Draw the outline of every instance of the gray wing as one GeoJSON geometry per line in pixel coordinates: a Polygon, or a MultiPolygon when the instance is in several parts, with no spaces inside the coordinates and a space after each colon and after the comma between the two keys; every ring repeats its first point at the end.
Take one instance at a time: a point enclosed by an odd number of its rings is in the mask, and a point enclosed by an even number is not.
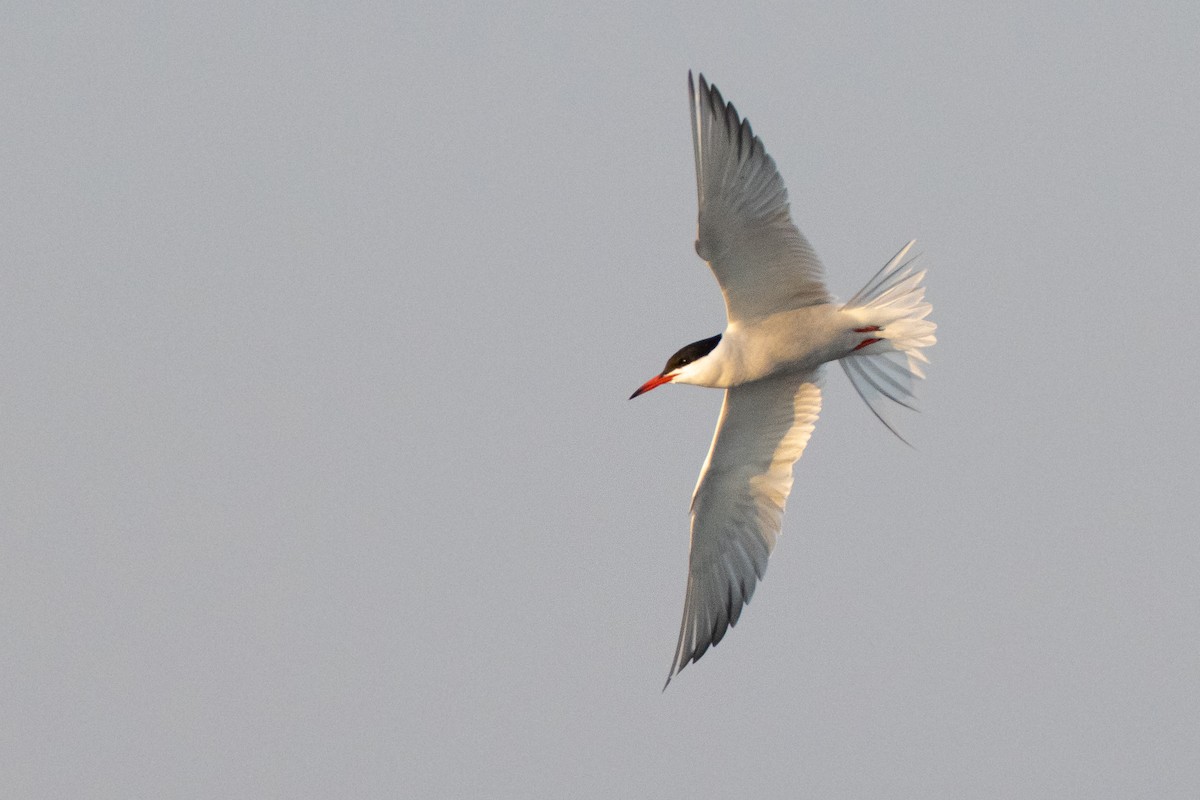
{"type": "Polygon", "coordinates": [[[764,571],[780,531],[785,504],[793,483],[792,468],[806,446],[820,411],[821,395],[818,383],[821,371],[777,376],[728,389],[709,453],[693,496],[689,571],[680,634],[668,681],[690,662],[698,660],[710,646],[719,643],[729,627],[735,625],[764,571]]]}
{"type": "Polygon", "coordinates": [[[775,165],[747,121],[740,120],[733,105],[725,102],[719,91],[700,75],[698,93],[689,72],[689,91],[699,204],[697,252],[708,263],[723,291],[729,320],[749,319],[832,300],[823,282],[824,269],[811,246],[790,219],[787,191],[775,165]]]}

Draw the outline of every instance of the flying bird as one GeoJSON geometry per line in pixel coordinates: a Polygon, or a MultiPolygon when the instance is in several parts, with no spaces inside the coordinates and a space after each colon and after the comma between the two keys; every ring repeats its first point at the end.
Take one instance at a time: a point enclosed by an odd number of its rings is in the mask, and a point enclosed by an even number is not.
{"type": "Polygon", "coordinates": [[[721,641],[755,591],[780,532],[785,505],[793,483],[792,469],[808,442],[820,410],[823,365],[836,360],[871,411],[895,434],[884,399],[912,409],[914,379],[923,378],[924,348],[935,344],[935,324],[927,319],[932,307],[924,300],[924,271],[915,271],[909,253],[915,242],[909,241],[848,303],[838,303],[828,292],[819,258],[791,219],[786,188],[773,160],[747,122],[701,74],[698,89],[689,71],[689,97],[699,205],[697,253],[708,264],[721,287],[728,321],[723,333],[686,345],[671,356],[662,371],[633,392],[631,399],[669,382],[724,389],[725,395],[716,430],[692,498],[689,567],[680,633],[667,682],[721,641]]]}

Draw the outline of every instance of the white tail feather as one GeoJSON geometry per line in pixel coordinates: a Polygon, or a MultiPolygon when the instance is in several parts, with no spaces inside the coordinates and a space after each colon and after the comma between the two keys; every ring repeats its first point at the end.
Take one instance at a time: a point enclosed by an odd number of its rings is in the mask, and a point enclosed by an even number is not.
{"type": "Polygon", "coordinates": [[[914,382],[925,377],[920,362],[929,363],[921,349],[935,344],[936,324],[926,319],[933,307],[925,301],[924,270],[914,272],[912,265],[916,258],[904,260],[916,241],[911,241],[888,262],[843,308],[860,310],[865,325],[878,326],[877,341],[840,360],[843,369],[857,392],[877,418],[899,438],[907,443],[884,413],[891,408],[880,402],[884,398],[915,412],[914,382]]]}

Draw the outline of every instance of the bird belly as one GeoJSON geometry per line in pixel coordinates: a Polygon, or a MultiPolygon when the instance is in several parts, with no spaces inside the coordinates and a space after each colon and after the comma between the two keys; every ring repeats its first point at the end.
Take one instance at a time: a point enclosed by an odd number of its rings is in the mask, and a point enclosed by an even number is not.
{"type": "Polygon", "coordinates": [[[846,355],[849,346],[847,336],[852,329],[853,321],[846,318],[840,308],[831,304],[823,304],[779,313],[755,322],[731,325],[723,337],[721,345],[726,351],[721,359],[725,368],[721,371],[722,385],[726,387],[738,385],[782,373],[807,372],[846,355]]]}

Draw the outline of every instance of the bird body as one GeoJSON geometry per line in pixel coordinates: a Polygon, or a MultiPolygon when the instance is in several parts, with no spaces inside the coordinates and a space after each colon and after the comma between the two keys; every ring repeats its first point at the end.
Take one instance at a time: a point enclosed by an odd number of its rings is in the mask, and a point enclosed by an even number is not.
{"type": "Polygon", "coordinates": [[[701,75],[698,92],[689,72],[689,90],[699,206],[696,253],[709,264],[722,289],[728,318],[725,332],[687,345],[673,354],[662,371],[635,391],[631,399],[668,382],[725,389],[725,398],[713,441],[693,494],[688,578],[680,634],[667,682],[689,663],[697,660],[736,623],[763,575],[781,529],[784,509],[793,484],[792,469],[807,444],[821,407],[820,383],[827,363],[837,361],[874,414],[891,429],[881,398],[912,409],[913,382],[922,377],[923,348],[933,345],[935,325],[926,318],[932,307],[924,300],[923,271],[914,272],[908,257],[911,241],[847,303],[837,304],[824,285],[824,270],[810,245],[791,220],[786,190],[774,162],[746,122],[701,75]]]}
{"type": "Polygon", "coordinates": [[[714,388],[728,388],[782,373],[806,372],[850,354],[865,337],[855,329],[876,326],[871,310],[859,308],[847,309],[831,304],[821,304],[774,313],[763,318],[729,322],[719,343],[709,355],[685,367],[671,382],[714,388]]]}

